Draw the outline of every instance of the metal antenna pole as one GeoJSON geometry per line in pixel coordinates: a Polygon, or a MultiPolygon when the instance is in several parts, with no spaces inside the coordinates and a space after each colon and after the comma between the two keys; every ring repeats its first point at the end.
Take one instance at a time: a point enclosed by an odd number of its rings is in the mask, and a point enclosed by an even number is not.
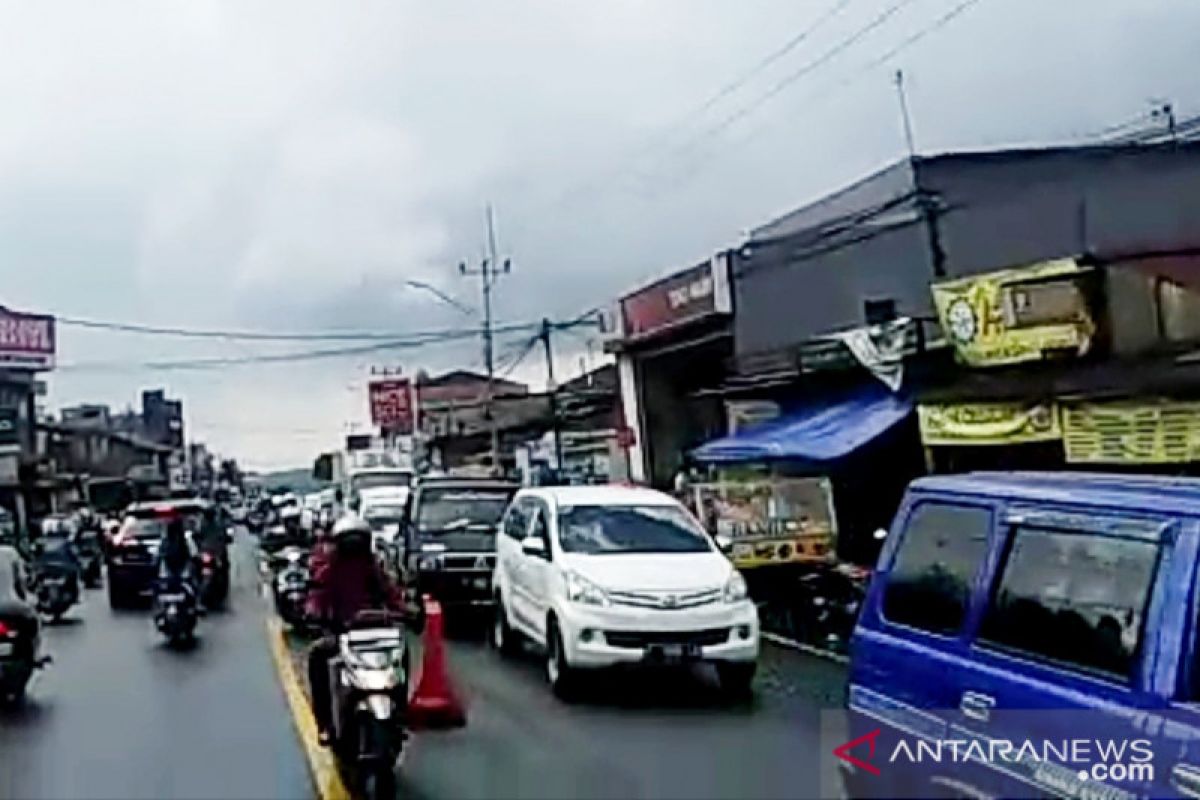
{"type": "Polygon", "coordinates": [[[897,90],[907,147],[910,159],[915,159],[916,155],[915,139],[906,94],[903,71],[897,69],[894,80],[897,90]]]}

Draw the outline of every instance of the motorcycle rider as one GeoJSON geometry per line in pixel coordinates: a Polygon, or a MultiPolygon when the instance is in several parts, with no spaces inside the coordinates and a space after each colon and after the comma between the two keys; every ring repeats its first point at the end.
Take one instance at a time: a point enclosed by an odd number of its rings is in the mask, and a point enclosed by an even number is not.
{"type": "Polygon", "coordinates": [[[197,548],[188,533],[183,518],[176,516],[169,520],[159,545],[157,571],[159,581],[163,583],[178,582],[185,591],[194,594],[196,581],[195,563],[197,556],[197,548]]]}
{"type": "Polygon", "coordinates": [[[308,672],[315,716],[322,746],[329,743],[331,723],[331,692],[328,662],[338,652],[338,634],[346,628],[360,612],[378,609],[404,613],[403,595],[389,579],[374,557],[371,547],[372,532],[368,523],[356,514],[347,514],[337,521],[332,530],[332,546],[324,557],[318,559],[315,552],[312,564],[312,583],[306,609],[309,616],[326,630],[328,634],[311,645],[308,660],[308,672]]]}

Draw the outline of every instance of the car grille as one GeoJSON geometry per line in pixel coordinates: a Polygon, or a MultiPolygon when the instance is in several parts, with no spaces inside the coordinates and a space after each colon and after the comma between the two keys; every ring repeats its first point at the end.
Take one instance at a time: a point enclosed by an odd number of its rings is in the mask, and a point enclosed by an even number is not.
{"type": "Polygon", "coordinates": [[[673,610],[689,609],[716,602],[722,597],[722,591],[719,587],[710,589],[677,591],[608,591],[609,599],[613,604],[642,608],[673,610]]]}
{"type": "Polygon", "coordinates": [[[441,557],[442,569],[449,571],[491,571],[495,565],[495,556],[491,554],[446,554],[441,557]]]}
{"type": "Polygon", "coordinates": [[[668,632],[656,631],[604,631],[605,642],[612,647],[631,649],[642,649],[655,645],[681,645],[712,646],[728,642],[730,631],[729,627],[691,631],[672,631],[668,632]]]}

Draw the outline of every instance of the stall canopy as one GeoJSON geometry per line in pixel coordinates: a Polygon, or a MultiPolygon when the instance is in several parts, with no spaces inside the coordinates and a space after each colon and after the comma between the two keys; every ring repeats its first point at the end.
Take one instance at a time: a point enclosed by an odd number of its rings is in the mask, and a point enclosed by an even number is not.
{"type": "Polygon", "coordinates": [[[824,462],[840,459],[885,433],[913,412],[913,404],[910,399],[879,391],[864,391],[829,402],[806,406],[764,425],[711,441],[692,451],[693,458],[700,463],[725,464],[783,460],[790,459],[824,462]]]}

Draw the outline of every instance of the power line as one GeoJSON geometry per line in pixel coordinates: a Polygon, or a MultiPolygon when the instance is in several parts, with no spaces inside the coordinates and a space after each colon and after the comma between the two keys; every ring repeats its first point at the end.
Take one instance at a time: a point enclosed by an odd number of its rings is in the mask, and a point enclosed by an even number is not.
{"type": "MultiPolygon", "coordinates": [[[[807,102],[814,103],[827,99],[835,93],[854,83],[867,74],[946,26],[982,0],[963,0],[927,26],[918,30],[884,52],[864,63],[859,67],[839,80],[816,92],[806,95],[807,102]]],[[[749,132],[740,142],[748,141],[762,129],[762,124],[749,132]]],[[[694,177],[702,165],[698,163],[688,172],[688,177],[694,177]]],[[[888,14],[891,9],[887,9],[881,15],[888,14]]]]}
{"type": "Polygon", "coordinates": [[[343,341],[390,340],[396,337],[397,333],[352,331],[319,332],[307,333],[297,332],[281,333],[275,332],[198,329],[164,326],[157,326],[139,323],[105,321],[57,316],[56,321],[61,324],[80,328],[150,335],[156,335],[189,338],[258,341],[343,341]]]}
{"type": "MultiPolygon", "coordinates": [[[[640,147],[631,148],[627,157],[629,161],[624,167],[618,167],[614,173],[619,176],[636,165],[636,159],[643,155],[647,155],[663,144],[677,131],[693,120],[699,118],[752,81],[755,77],[779,61],[808,39],[823,25],[841,12],[856,0],[838,0],[811,23],[737,77],[720,87],[702,103],[663,126],[640,147]]],[[[578,188],[582,189],[602,181],[605,176],[599,175],[582,183],[578,188]]],[[[571,190],[567,190],[562,196],[570,195],[571,190]]]]}
{"type": "Polygon", "coordinates": [[[716,135],[772,100],[792,85],[850,48],[881,26],[915,0],[896,0],[868,23],[846,37],[817,57],[786,76],[771,87],[767,92],[723,118],[714,125],[702,131],[679,148],[679,152],[686,153],[706,139],[716,135]]]}
{"type": "Polygon", "coordinates": [[[841,0],[828,8],[811,24],[789,39],[784,44],[762,58],[748,70],[720,88],[704,102],[694,109],[681,117],[674,127],[702,115],[749,83],[755,77],[787,55],[804,42],[823,25],[856,0],[841,0]]]}
{"type": "MultiPolygon", "coordinates": [[[[126,362],[87,362],[60,365],[57,369],[71,371],[105,370],[126,368],[160,370],[208,369],[252,365],[261,365],[298,362],[334,358],[401,349],[409,349],[473,338],[478,335],[478,331],[472,328],[453,331],[433,332],[421,335],[364,345],[263,355],[231,357],[217,357],[170,361],[126,362]]],[[[527,331],[538,327],[537,323],[512,323],[494,328],[499,332],[527,331]]]]}

